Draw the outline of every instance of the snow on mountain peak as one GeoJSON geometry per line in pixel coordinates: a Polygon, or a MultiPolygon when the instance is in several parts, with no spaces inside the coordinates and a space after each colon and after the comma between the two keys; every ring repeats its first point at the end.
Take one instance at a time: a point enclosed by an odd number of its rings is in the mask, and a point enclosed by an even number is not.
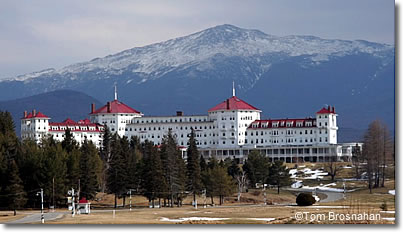
{"type": "Polygon", "coordinates": [[[393,49],[393,46],[373,43],[362,41],[330,40],[312,36],[288,36],[280,37],[266,34],[258,30],[243,29],[229,24],[223,24],[185,36],[141,47],[137,47],[120,52],[116,54],[94,59],[88,62],[79,63],[67,66],[57,71],[51,69],[20,76],[14,79],[23,81],[53,72],[64,75],[67,74],[72,78],[78,73],[91,71],[106,72],[114,75],[122,73],[124,71],[129,71],[151,77],[160,76],[174,69],[187,64],[196,64],[208,59],[218,54],[221,54],[228,57],[240,56],[247,57],[253,57],[273,53],[279,53],[291,56],[310,55],[313,62],[318,62],[327,60],[330,55],[341,56],[358,52],[369,53],[381,53],[386,50],[393,49]]]}

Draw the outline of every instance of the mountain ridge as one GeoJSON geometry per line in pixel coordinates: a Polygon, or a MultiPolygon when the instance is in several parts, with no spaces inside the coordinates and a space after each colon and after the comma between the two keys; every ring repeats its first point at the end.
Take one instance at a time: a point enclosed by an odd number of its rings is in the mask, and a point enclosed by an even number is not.
{"type": "Polygon", "coordinates": [[[87,93],[103,102],[112,100],[114,84],[118,85],[120,100],[146,114],[155,115],[167,115],[179,110],[194,114],[203,114],[211,107],[230,96],[232,83],[236,82],[237,96],[262,110],[265,117],[298,117],[313,116],[314,112],[325,104],[335,105],[340,115],[340,127],[357,129],[361,130],[367,127],[370,121],[379,118],[387,122],[390,128],[394,128],[394,103],[389,99],[394,99],[394,46],[360,40],[353,41],[324,39],[314,36],[279,36],[269,35],[258,30],[243,29],[230,25],[219,25],[193,34],[142,47],[128,49],[118,53],[67,66],[59,70],[49,69],[21,76],[15,80],[0,81],[0,100],[12,99],[60,89],[70,89],[87,93]]]}

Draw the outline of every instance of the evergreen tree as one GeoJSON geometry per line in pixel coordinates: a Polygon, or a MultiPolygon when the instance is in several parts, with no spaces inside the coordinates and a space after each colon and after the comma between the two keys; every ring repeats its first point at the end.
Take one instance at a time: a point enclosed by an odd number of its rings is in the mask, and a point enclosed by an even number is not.
{"type": "Polygon", "coordinates": [[[201,154],[200,159],[200,166],[201,172],[203,172],[207,170],[207,164],[203,156],[201,154]]]}
{"type": "Polygon", "coordinates": [[[214,195],[219,196],[220,201],[220,205],[224,203],[224,197],[229,195],[233,193],[234,189],[234,183],[231,177],[232,176],[229,176],[225,167],[216,167],[211,170],[211,176],[214,190],[213,191],[214,195]]]}
{"type": "Polygon", "coordinates": [[[215,196],[219,196],[220,202],[218,203],[222,204],[224,201],[224,197],[230,195],[234,190],[234,183],[231,177],[231,176],[228,175],[227,170],[219,165],[215,165],[214,167],[210,168],[209,168],[204,172],[203,173],[203,181],[205,188],[206,186],[207,195],[211,197],[212,203],[213,204],[214,204],[213,197],[215,196]]]}
{"type": "Polygon", "coordinates": [[[241,171],[241,170],[236,159],[232,159],[230,164],[227,169],[229,175],[233,178],[238,175],[241,171]]]}
{"type": "Polygon", "coordinates": [[[152,204],[153,209],[155,205],[154,201],[155,199],[165,197],[164,192],[167,187],[166,184],[163,173],[162,163],[160,155],[156,148],[152,142],[146,141],[144,145],[144,166],[142,175],[143,180],[143,190],[144,188],[143,194],[152,204]]]}
{"type": "Polygon", "coordinates": [[[38,146],[36,142],[32,140],[27,139],[21,144],[20,153],[17,160],[17,164],[19,168],[20,178],[22,179],[24,188],[28,194],[27,197],[28,198],[27,207],[35,207],[35,204],[39,199],[35,196],[36,192],[44,181],[43,164],[44,166],[44,158],[43,150],[38,146]]]}
{"type": "Polygon", "coordinates": [[[14,160],[10,160],[7,172],[7,186],[4,191],[6,195],[9,208],[14,210],[14,215],[16,215],[16,210],[24,206],[27,200],[26,197],[26,193],[24,190],[23,183],[19,176],[18,168],[15,161],[14,160]]]}
{"type": "Polygon", "coordinates": [[[200,160],[200,156],[196,143],[195,134],[193,128],[192,128],[189,140],[189,144],[187,150],[187,190],[193,192],[194,203],[196,200],[196,196],[200,191],[202,187],[201,179],[200,160]]]}
{"type": "Polygon", "coordinates": [[[161,146],[161,157],[163,165],[164,177],[167,184],[167,191],[169,194],[169,201],[171,202],[171,206],[173,206],[174,197],[178,198],[179,194],[183,192],[185,188],[186,166],[180,152],[177,147],[177,144],[172,134],[171,130],[169,130],[168,135],[164,136],[161,146]]]}
{"type": "MultiPolygon", "coordinates": [[[[0,111],[0,195],[4,195],[4,192],[7,187],[7,181],[8,175],[7,171],[9,166],[9,162],[17,159],[18,155],[19,142],[14,129],[15,127],[12,118],[11,114],[8,112],[4,112],[0,111]]],[[[8,204],[5,197],[0,197],[0,206],[5,206],[8,204]]]]}
{"type": "Polygon", "coordinates": [[[115,208],[117,208],[117,199],[127,192],[127,177],[126,160],[122,150],[121,142],[119,137],[116,132],[112,137],[111,144],[111,155],[109,165],[107,172],[107,185],[109,193],[115,194],[115,208]]]}
{"type": "Polygon", "coordinates": [[[80,151],[81,151],[79,166],[80,166],[79,170],[80,188],[80,197],[84,197],[88,199],[94,199],[97,191],[99,190],[99,183],[98,172],[99,166],[102,166],[102,162],[99,156],[98,151],[95,145],[90,141],[85,140],[81,147],[80,151]]]}
{"type": "Polygon", "coordinates": [[[137,186],[138,180],[137,171],[137,167],[140,157],[140,152],[138,147],[135,141],[134,143],[136,137],[134,136],[133,136],[130,141],[129,152],[128,150],[127,161],[127,165],[128,183],[128,187],[131,189],[135,189],[137,186]]]}
{"type": "Polygon", "coordinates": [[[52,137],[50,137],[43,140],[43,156],[41,164],[41,182],[39,187],[43,188],[44,190],[45,201],[50,205],[55,205],[64,203],[66,193],[68,188],[67,185],[67,164],[66,166],[67,155],[66,151],[62,148],[61,144],[54,141],[52,137]]]}
{"type": "Polygon", "coordinates": [[[269,174],[269,171],[270,163],[267,157],[259,152],[255,150],[248,154],[248,159],[243,166],[243,169],[246,173],[250,181],[250,183],[253,187],[256,183],[260,183],[262,184],[266,183],[266,180],[269,174]]]}
{"type": "Polygon", "coordinates": [[[110,163],[111,153],[111,147],[112,135],[109,129],[105,123],[104,126],[104,130],[102,144],[100,155],[103,162],[103,170],[102,175],[101,188],[102,192],[105,192],[107,183],[108,174],[108,170],[110,166],[109,161],[110,163]]]}
{"type": "Polygon", "coordinates": [[[276,185],[277,187],[278,194],[280,194],[280,188],[284,186],[287,186],[291,184],[290,176],[286,166],[282,163],[284,162],[279,160],[277,161],[276,161],[270,166],[269,173],[269,179],[268,177],[269,184],[276,185]]]}
{"type": "Polygon", "coordinates": [[[80,178],[80,165],[81,153],[81,149],[77,148],[72,149],[67,156],[66,162],[67,170],[67,186],[70,190],[72,188],[76,189],[79,189],[78,183],[80,178]]]}
{"type": "Polygon", "coordinates": [[[8,112],[4,112],[0,111],[0,154],[1,152],[3,158],[1,159],[5,159],[8,163],[8,160],[16,158],[18,150],[19,142],[18,138],[15,132],[15,127],[12,118],[11,114],[8,112]]]}
{"type": "Polygon", "coordinates": [[[207,166],[208,169],[212,169],[216,167],[217,166],[219,166],[219,163],[217,159],[213,156],[211,157],[210,158],[208,163],[207,166]]]}
{"type": "Polygon", "coordinates": [[[78,148],[78,145],[73,136],[70,129],[68,127],[65,131],[64,138],[61,144],[63,148],[64,149],[68,152],[66,153],[71,153],[73,150],[78,148]]]}

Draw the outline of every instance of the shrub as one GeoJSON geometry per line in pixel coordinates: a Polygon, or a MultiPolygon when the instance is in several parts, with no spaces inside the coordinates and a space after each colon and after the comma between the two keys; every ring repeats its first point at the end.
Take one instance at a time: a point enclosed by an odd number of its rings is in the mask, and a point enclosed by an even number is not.
{"type": "Polygon", "coordinates": [[[296,201],[297,205],[300,206],[308,206],[313,205],[316,201],[314,197],[309,193],[301,193],[297,196],[296,201]]]}

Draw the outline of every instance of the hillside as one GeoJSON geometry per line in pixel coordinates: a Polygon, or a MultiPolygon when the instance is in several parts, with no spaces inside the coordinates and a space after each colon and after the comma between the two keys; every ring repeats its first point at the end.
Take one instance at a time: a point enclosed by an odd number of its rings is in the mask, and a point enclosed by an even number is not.
{"type": "Polygon", "coordinates": [[[43,113],[51,118],[51,121],[57,122],[69,118],[76,120],[87,118],[90,111],[91,103],[95,103],[98,106],[102,105],[99,101],[83,93],[69,90],[59,90],[36,95],[30,97],[20,98],[15,100],[5,101],[0,101],[0,111],[8,111],[12,114],[16,129],[17,134],[20,135],[20,120],[25,110],[30,111],[34,109],[43,113]]]}

